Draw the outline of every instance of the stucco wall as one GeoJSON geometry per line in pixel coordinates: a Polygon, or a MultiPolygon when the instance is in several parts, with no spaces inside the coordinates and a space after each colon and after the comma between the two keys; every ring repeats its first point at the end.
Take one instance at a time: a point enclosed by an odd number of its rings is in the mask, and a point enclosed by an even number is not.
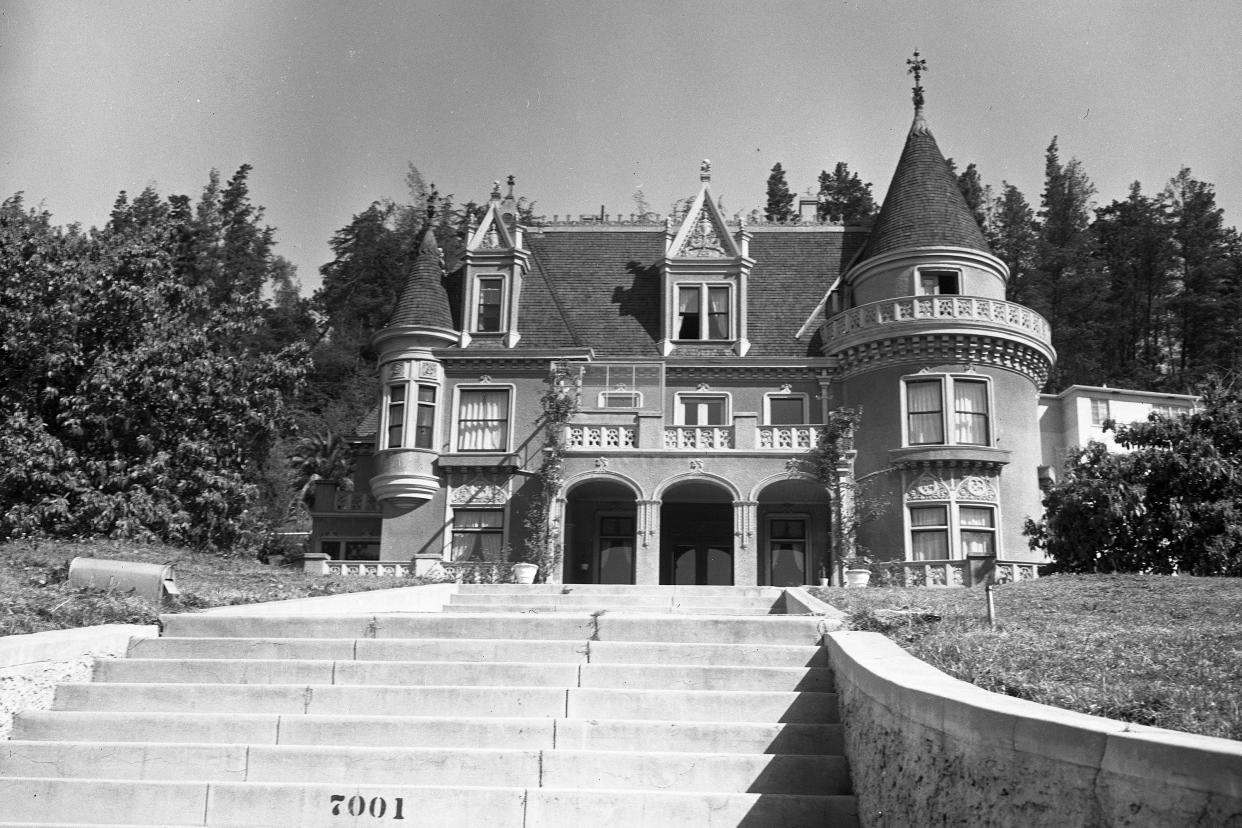
{"type": "Polygon", "coordinates": [[[841,704],[849,758],[862,826],[960,825],[1083,826],[1242,826],[1242,742],[1196,736],[1089,716],[992,693],[952,678],[914,658],[880,634],[861,632],[831,633],[826,639],[841,704]]]}

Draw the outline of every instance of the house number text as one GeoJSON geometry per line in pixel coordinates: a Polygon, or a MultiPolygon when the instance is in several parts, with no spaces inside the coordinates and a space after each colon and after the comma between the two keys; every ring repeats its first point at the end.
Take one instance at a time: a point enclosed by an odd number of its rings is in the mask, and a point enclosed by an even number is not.
{"type": "MultiPolygon", "coordinates": [[[[356,817],[363,816],[368,816],[379,819],[385,817],[388,813],[390,800],[382,797],[373,797],[369,799],[357,795],[349,797],[342,795],[331,795],[330,800],[332,816],[339,816],[345,814],[356,817]]],[[[392,820],[403,820],[404,799],[396,796],[392,801],[392,820]]]]}

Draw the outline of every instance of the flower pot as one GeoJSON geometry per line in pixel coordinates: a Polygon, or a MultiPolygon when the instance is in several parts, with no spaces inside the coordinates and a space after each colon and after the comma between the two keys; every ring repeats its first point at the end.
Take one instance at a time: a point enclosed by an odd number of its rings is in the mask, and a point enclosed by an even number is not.
{"type": "Polygon", "coordinates": [[[864,587],[868,585],[871,574],[870,569],[847,569],[845,572],[845,587],[864,587]]]}
{"type": "Polygon", "coordinates": [[[533,584],[536,575],[538,571],[538,566],[530,563],[515,563],[512,568],[515,583],[522,584],[533,584]]]}
{"type": "Polygon", "coordinates": [[[826,577],[820,577],[819,580],[819,587],[826,588],[830,586],[830,578],[826,577]]]}

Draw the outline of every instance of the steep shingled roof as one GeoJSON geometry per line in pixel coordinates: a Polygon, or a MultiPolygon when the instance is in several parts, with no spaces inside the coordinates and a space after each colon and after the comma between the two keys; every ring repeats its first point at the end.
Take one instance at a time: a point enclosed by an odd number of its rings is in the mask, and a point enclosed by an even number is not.
{"type": "MultiPolygon", "coordinates": [[[[519,314],[521,338],[515,350],[592,347],[599,359],[660,358],[661,320],[661,264],[666,250],[663,229],[566,231],[550,228],[526,234],[526,243],[532,254],[532,268],[523,285],[519,314]]],[[[860,232],[829,228],[821,230],[755,228],[749,252],[755,262],[749,281],[748,323],[749,357],[818,357],[817,345],[794,336],[866,237],[860,232]]],[[[495,347],[479,342],[478,347],[495,347]]]]}
{"type": "Polygon", "coordinates": [[[432,228],[427,228],[414,263],[411,268],[394,311],[385,327],[412,326],[424,326],[450,329],[454,327],[449,307],[448,295],[443,283],[440,254],[432,228]]]}
{"type": "Polygon", "coordinates": [[[879,214],[867,244],[856,263],[899,249],[944,246],[961,247],[991,252],[982,232],[965,201],[921,112],[917,112],[879,214]]]}

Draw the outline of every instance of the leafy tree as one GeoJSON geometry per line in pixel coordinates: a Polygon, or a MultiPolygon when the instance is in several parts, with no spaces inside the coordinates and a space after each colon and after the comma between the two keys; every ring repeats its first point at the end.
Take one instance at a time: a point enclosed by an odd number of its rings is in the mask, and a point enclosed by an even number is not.
{"type": "Polygon", "coordinates": [[[251,270],[232,277],[222,265],[208,281],[189,278],[181,266],[200,263],[186,251],[208,249],[197,235],[203,226],[236,228],[243,219],[224,217],[221,199],[191,215],[185,199],[162,200],[150,187],[132,202],[121,195],[105,228],[87,233],[54,227],[47,212],[26,209],[18,195],[0,205],[0,372],[0,537],[29,534],[153,537],[188,545],[229,548],[252,539],[264,529],[256,480],[278,437],[290,426],[285,398],[296,391],[306,365],[303,345],[262,354],[252,344],[264,320],[261,300],[247,284],[251,270]]]}
{"type": "Polygon", "coordinates": [[[1037,523],[1028,520],[1026,532],[1034,549],[1046,551],[1064,572],[1188,572],[1195,575],[1242,575],[1242,394],[1230,384],[1214,378],[1202,388],[1202,407],[1184,418],[1152,414],[1147,422],[1128,425],[1105,424],[1116,432],[1116,441],[1129,453],[1110,454],[1101,443],[1093,443],[1067,458],[1062,479],[1044,493],[1045,518],[1037,523]]]}
{"type": "Polygon", "coordinates": [[[819,184],[817,214],[819,220],[839,221],[848,225],[870,225],[877,211],[872,192],[872,185],[861,181],[857,173],[851,173],[846,162],[837,162],[832,172],[822,171],[818,180],[819,184]]]}
{"type": "Polygon", "coordinates": [[[946,163],[955,179],[968,207],[980,226],[984,227],[987,218],[986,212],[991,200],[990,189],[983,184],[982,179],[975,164],[970,162],[965,170],[959,174],[956,169],[956,164],[952,158],[947,158],[946,163]]]}
{"type": "Polygon", "coordinates": [[[780,162],[777,162],[770,171],[770,175],[767,181],[767,202],[764,215],[767,221],[783,223],[791,221],[795,214],[793,209],[794,195],[789,189],[785,172],[780,162]]]}

